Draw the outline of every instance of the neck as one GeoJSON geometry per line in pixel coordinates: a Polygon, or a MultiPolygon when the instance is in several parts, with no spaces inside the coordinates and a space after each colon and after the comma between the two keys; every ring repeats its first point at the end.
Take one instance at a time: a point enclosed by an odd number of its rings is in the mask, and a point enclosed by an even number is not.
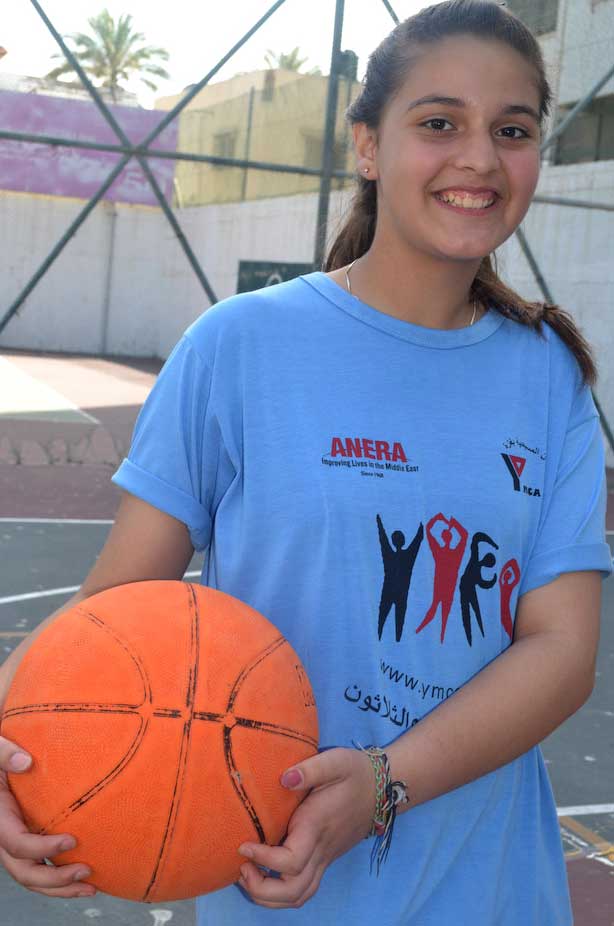
{"type": "MultiPolygon", "coordinates": [[[[469,291],[480,264],[481,258],[465,261],[439,260],[418,252],[400,252],[389,243],[377,242],[377,235],[369,251],[355,262],[350,275],[352,293],[372,307],[405,321],[425,327],[439,329],[453,329],[469,326],[473,313],[473,302],[469,295],[469,291]]],[[[479,307],[475,319],[480,317],[479,307]]]]}

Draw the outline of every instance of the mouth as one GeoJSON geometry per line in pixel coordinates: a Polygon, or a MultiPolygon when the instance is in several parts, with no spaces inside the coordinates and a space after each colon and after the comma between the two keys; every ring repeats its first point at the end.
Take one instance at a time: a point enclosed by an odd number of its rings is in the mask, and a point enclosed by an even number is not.
{"type": "Polygon", "coordinates": [[[486,192],[472,195],[467,192],[458,193],[454,192],[443,191],[432,194],[434,199],[443,206],[464,214],[481,215],[485,214],[492,210],[497,205],[500,200],[499,195],[493,191],[486,192]]]}

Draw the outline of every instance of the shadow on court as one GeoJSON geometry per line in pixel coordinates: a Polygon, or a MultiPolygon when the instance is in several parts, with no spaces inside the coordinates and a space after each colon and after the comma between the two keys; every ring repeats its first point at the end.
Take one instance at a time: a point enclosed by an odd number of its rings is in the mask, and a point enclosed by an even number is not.
{"type": "MultiPolygon", "coordinates": [[[[109,479],[128,449],[135,418],[160,369],[159,361],[111,361],[98,358],[54,356],[0,350],[0,663],[19,644],[20,640],[73,594],[89,571],[108,535],[121,494],[109,479]]],[[[611,926],[614,922],[614,618],[614,581],[603,585],[602,632],[595,690],[585,706],[542,744],[559,814],[574,908],[575,926],[611,926]]],[[[0,926],[63,926],[93,918],[103,924],[193,926],[194,901],[152,906],[121,901],[103,894],[88,899],[68,901],[34,894],[18,886],[0,866],[0,926]]],[[[199,554],[192,561],[185,576],[193,581],[200,575],[203,559],[199,554]]],[[[614,496],[610,496],[608,523],[610,545],[614,540],[614,496]]]]}

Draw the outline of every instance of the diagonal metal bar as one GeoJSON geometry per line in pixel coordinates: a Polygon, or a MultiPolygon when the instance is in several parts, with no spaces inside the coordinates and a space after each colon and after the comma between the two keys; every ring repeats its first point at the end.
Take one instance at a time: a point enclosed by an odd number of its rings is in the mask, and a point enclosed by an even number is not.
{"type": "MultiPolygon", "coordinates": [[[[520,226],[516,231],[516,236],[543,295],[546,300],[550,303],[554,302],[552,295],[535,258],[520,226]]],[[[601,424],[608,440],[611,449],[614,451],[614,436],[604,412],[593,390],[591,390],[594,402],[599,413],[601,424]]]]}
{"type": "Polygon", "coordinates": [[[188,104],[197,94],[238,50],[270,17],[286,0],[276,0],[266,13],[260,18],[216,65],[206,74],[204,78],[191,89],[167,114],[158,125],[141,143],[141,147],[147,147],[160,133],[188,104]]]}
{"type": "MultiPolygon", "coordinates": [[[[110,186],[121,173],[130,159],[131,154],[126,154],[103,183],[98,191],[70,225],[56,246],[40,266],[24,289],[10,307],[5,315],[0,321],[0,334],[19,309],[27,297],[61,252],[67,243],[71,239],[110,186]]],[[[273,13],[282,5],[285,0],[277,0],[267,12],[220,61],[193,90],[177,104],[145,140],[145,144],[149,144],[166,126],[173,118],[211,78],[273,13]]],[[[131,152],[134,146],[128,145],[131,152]]]]}
{"type": "Polygon", "coordinates": [[[552,132],[548,138],[539,146],[542,153],[550,147],[566,130],[579,113],[585,109],[597,94],[602,87],[614,76],[614,64],[608,71],[574,107],[570,111],[567,115],[552,132]]]}
{"type": "Polygon", "coordinates": [[[0,335],[15,314],[61,252],[97,204],[102,198],[107,190],[121,173],[130,158],[126,155],[116,166],[95,195],[86,205],[69,227],[56,245],[9,308],[5,315],[0,320],[0,335]]]}
{"type": "Polygon", "coordinates": [[[553,297],[539,267],[522,229],[519,225],[515,233],[525,257],[532,271],[542,293],[547,302],[554,303],[553,297]]]}
{"type": "Polygon", "coordinates": [[[398,17],[394,11],[389,1],[390,0],[382,0],[387,10],[390,14],[396,25],[398,25],[400,21],[398,17]]]}
{"type": "MultiPolygon", "coordinates": [[[[199,280],[212,304],[217,302],[217,298],[177,219],[168,204],[145,156],[141,154],[134,154],[173,230],[199,280]]],[[[98,108],[117,136],[125,146],[131,146],[131,142],[93,84],[77,59],[47,16],[38,0],[30,0],[41,17],[89,92],[98,108]]]]}

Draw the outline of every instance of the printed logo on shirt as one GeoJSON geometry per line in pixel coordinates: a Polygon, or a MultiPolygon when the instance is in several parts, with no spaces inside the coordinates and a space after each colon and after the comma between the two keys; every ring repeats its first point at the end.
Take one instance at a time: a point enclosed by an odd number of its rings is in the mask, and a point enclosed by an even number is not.
{"type": "MultiPolygon", "coordinates": [[[[406,653],[407,644],[416,650],[434,636],[443,645],[451,625],[461,625],[469,648],[480,639],[493,634],[498,640],[501,625],[510,641],[513,636],[512,592],[520,584],[521,572],[517,558],[501,556],[499,545],[487,532],[477,530],[472,533],[455,517],[438,512],[424,524],[419,521],[412,539],[408,539],[406,523],[385,525],[379,512],[375,518],[383,567],[383,578],[377,615],[377,634],[380,641],[404,641],[400,652],[406,653]],[[426,611],[413,609],[409,600],[413,572],[418,557],[432,558],[433,579],[431,603],[426,611]],[[468,557],[463,569],[461,564],[467,551],[468,557]],[[459,604],[454,608],[457,589],[459,604]]],[[[431,680],[418,679],[382,660],[381,669],[386,680],[379,692],[354,677],[345,689],[344,700],[364,712],[371,711],[398,727],[408,729],[418,723],[423,712],[415,704],[436,703],[450,696],[456,689],[431,680]],[[402,704],[411,695],[414,704],[402,704]]],[[[453,646],[459,646],[456,634],[453,646]]]]}
{"type": "Polygon", "coordinates": [[[386,474],[392,472],[413,473],[418,472],[419,466],[412,463],[400,441],[379,440],[365,437],[346,437],[336,435],[332,437],[330,451],[322,456],[321,460],[322,464],[331,467],[359,471],[362,476],[384,478],[386,474]]]}
{"type": "Polygon", "coordinates": [[[527,495],[537,497],[541,497],[541,490],[537,487],[529,485],[521,480],[527,461],[526,458],[504,453],[500,453],[512,478],[514,491],[521,492],[527,495]]]}
{"type": "Polygon", "coordinates": [[[499,545],[484,531],[476,531],[470,539],[467,529],[454,517],[448,518],[439,512],[429,520],[425,528],[421,521],[412,539],[405,548],[406,538],[404,532],[395,528],[389,537],[379,513],[376,517],[384,574],[378,616],[378,639],[381,640],[389,613],[394,606],[396,643],[400,642],[403,634],[410,588],[415,561],[421,548],[425,534],[434,564],[433,596],[429,609],[415,628],[415,633],[419,634],[433,621],[440,606],[441,610],[440,642],[443,644],[457,584],[459,589],[461,619],[468,645],[473,644],[472,615],[483,638],[485,631],[477,589],[492,589],[499,579],[499,615],[501,624],[511,640],[513,627],[510,605],[511,593],[520,580],[520,571],[517,561],[513,558],[502,564],[499,576],[486,574],[482,570],[494,570],[497,564],[497,558],[493,550],[499,550],[499,545]],[[470,556],[461,576],[460,569],[468,542],[470,556]]]}

